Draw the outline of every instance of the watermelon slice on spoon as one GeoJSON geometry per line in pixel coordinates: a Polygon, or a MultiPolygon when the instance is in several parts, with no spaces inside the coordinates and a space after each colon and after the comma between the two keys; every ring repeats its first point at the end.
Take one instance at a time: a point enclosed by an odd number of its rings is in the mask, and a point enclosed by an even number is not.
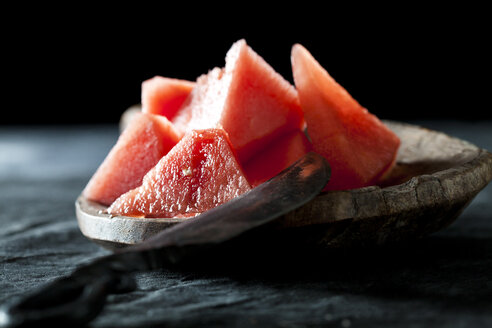
{"type": "Polygon", "coordinates": [[[120,196],[108,209],[108,213],[137,217],[183,217],[194,216],[226,202],[251,189],[231,147],[226,132],[221,129],[208,129],[190,132],[165,156],[144,177],[142,185],[120,196]]]}
{"type": "Polygon", "coordinates": [[[172,147],[179,141],[178,135],[171,123],[165,117],[143,113],[136,113],[102,163],[92,177],[83,191],[83,195],[87,198],[105,205],[109,205],[122,194],[140,185],[144,176],[163,156],[167,154],[172,147]]]}
{"type": "Polygon", "coordinates": [[[142,111],[148,113],[165,116],[170,120],[172,120],[177,112],[181,107],[195,85],[195,83],[190,81],[170,78],[160,76],[156,76],[143,82],[141,88],[141,97],[142,111]]]}
{"type": "Polygon", "coordinates": [[[303,116],[295,88],[279,74],[261,57],[248,46],[244,40],[240,40],[234,43],[226,55],[226,63],[223,69],[217,68],[198,78],[197,84],[184,104],[172,120],[177,130],[183,135],[187,132],[197,129],[220,127],[226,131],[241,163],[245,163],[249,158],[281,135],[303,127],[303,116]]]}
{"type": "Polygon", "coordinates": [[[244,169],[249,182],[254,187],[255,187],[279,174],[283,170],[301,158],[312,150],[312,146],[311,144],[303,132],[299,130],[296,130],[278,138],[262,151],[256,154],[245,164],[244,169]]]}
{"type": "Polygon", "coordinates": [[[324,190],[336,190],[357,188],[375,184],[384,173],[391,169],[395,162],[400,140],[388,127],[361,105],[340,85],[327,72],[303,46],[297,44],[292,47],[291,57],[293,74],[295,83],[314,150],[325,157],[330,164],[332,172],[331,179],[324,190]]]}

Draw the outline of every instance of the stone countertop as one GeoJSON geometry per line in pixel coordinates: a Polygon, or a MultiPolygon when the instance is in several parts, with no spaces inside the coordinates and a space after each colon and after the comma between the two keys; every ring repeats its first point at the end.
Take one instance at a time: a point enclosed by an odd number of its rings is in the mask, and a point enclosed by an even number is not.
{"type": "MultiPolygon", "coordinates": [[[[90,324],[94,327],[146,327],[163,325],[177,327],[203,326],[208,327],[428,327],[492,327],[492,185],[488,185],[474,200],[453,225],[420,241],[353,254],[269,259],[257,262],[248,258],[234,259],[210,268],[204,267],[182,270],[161,270],[137,274],[138,289],[130,293],[110,296],[102,314],[90,324]]],[[[71,271],[78,266],[110,252],[87,240],[79,231],[74,212],[74,201],[118,137],[117,126],[48,126],[0,127],[0,305],[71,271]]],[[[421,121],[416,123],[469,141],[492,151],[492,122],[421,121]]]]}

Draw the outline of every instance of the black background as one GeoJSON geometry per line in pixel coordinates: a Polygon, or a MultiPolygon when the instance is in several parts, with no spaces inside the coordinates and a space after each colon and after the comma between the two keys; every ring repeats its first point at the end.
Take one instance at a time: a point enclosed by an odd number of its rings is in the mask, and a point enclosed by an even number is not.
{"type": "Polygon", "coordinates": [[[291,10],[291,14],[267,13],[254,8],[264,14],[246,15],[241,19],[237,14],[246,8],[238,7],[232,12],[201,12],[199,7],[177,10],[147,7],[145,12],[126,10],[124,15],[117,11],[98,8],[52,8],[39,13],[32,7],[28,14],[19,11],[5,12],[4,17],[15,17],[3,26],[3,88],[0,124],[62,124],[115,123],[125,109],[140,101],[140,82],[157,75],[192,80],[216,66],[223,66],[225,55],[232,43],[242,38],[276,70],[291,82],[290,50],[294,43],[302,43],[337,81],[341,84],[364,106],[382,118],[404,120],[428,118],[479,120],[492,118],[492,112],[488,103],[490,84],[489,50],[490,30],[483,8],[379,8],[372,12],[362,9],[355,14],[352,8],[340,10],[330,7],[324,8],[310,7],[306,10],[291,10]],[[200,14],[191,17],[190,10],[200,14]]]}

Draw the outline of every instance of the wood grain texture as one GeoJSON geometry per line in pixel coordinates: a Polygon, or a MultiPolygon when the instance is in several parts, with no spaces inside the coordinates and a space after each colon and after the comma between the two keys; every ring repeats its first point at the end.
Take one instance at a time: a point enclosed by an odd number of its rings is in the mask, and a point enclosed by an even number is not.
{"type": "MultiPolygon", "coordinates": [[[[284,242],[293,242],[331,249],[380,245],[387,243],[404,241],[422,237],[446,227],[454,221],[469,203],[492,179],[492,154],[467,142],[439,132],[413,125],[386,121],[387,125],[403,140],[397,158],[397,165],[380,185],[351,190],[326,192],[319,195],[311,202],[280,219],[270,226],[272,240],[278,239],[284,242]]],[[[136,219],[116,216],[112,218],[102,212],[104,208],[81,197],[76,201],[76,211],[80,229],[85,236],[110,248],[133,244],[145,239],[170,225],[178,223],[186,219],[136,219]]]]}

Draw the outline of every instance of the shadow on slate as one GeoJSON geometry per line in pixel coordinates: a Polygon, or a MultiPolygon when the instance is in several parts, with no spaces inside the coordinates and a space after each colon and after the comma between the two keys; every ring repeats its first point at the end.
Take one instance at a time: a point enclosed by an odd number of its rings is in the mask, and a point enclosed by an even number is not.
{"type": "Polygon", "coordinates": [[[480,239],[469,237],[450,237],[434,235],[421,240],[362,249],[329,251],[295,245],[288,247],[284,244],[278,247],[270,244],[253,244],[256,238],[250,238],[248,248],[240,241],[231,242],[212,257],[198,258],[174,269],[191,279],[215,279],[223,277],[245,284],[255,282],[266,286],[323,285],[333,292],[358,294],[391,300],[423,300],[441,303],[450,308],[454,307],[471,311],[482,312],[492,308],[492,239],[480,239]]]}

